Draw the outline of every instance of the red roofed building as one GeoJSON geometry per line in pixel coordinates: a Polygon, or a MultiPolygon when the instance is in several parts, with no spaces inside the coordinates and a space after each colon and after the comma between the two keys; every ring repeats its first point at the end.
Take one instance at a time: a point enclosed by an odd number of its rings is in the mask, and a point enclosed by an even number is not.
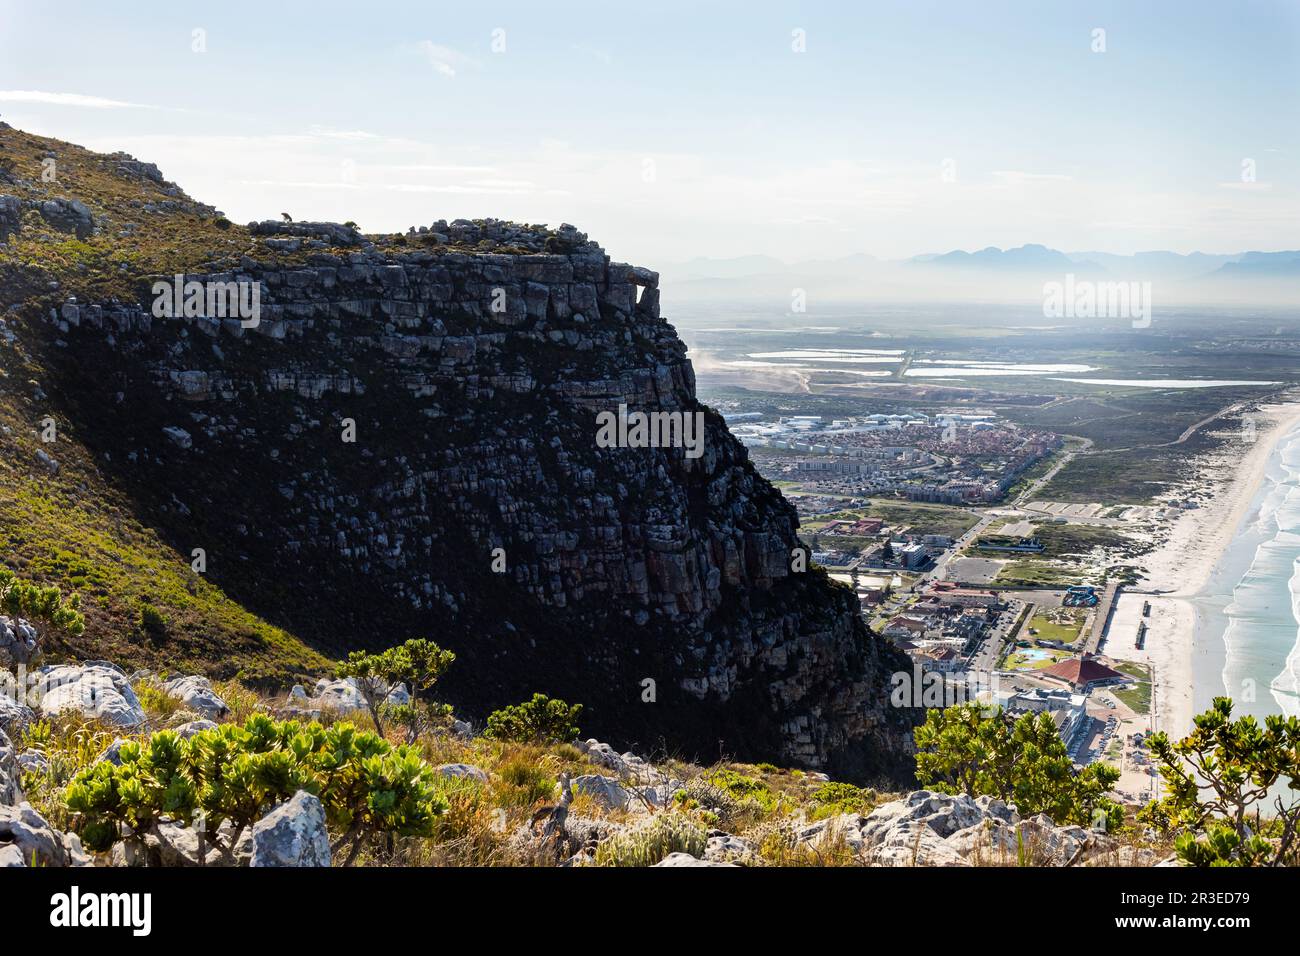
{"type": "Polygon", "coordinates": [[[959,654],[951,648],[936,647],[913,651],[913,656],[921,665],[924,670],[929,671],[948,672],[958,669],[962,660],[959,654]]]}
{"type": "Polygon", "coordinates": [[[1133,679],[1130,676],[1115,670],[1090,657],[1077,657],[1064,660],[1037,672],[1038,674],[1070,685],[1081,691],[1085,691],[1094,686],[1126,682],[1133,679]]]}
{"type": "Polygon", "coordinates": [[[889,620],[881,631],[885,636],[907,638],[913,636],[923,636],[927,629],[925,623],[914,618],[898,615],[889,620]]]}
{"type": "Polygon", "coordinates": [[[966,588],[958,586],[953,582],[941,581],[932,583],[928,591],[928,597],[945,604],[952,604],[962,606],[980,606],[987,607],[998,603],[998,595],[990,590],[966,588]]]}

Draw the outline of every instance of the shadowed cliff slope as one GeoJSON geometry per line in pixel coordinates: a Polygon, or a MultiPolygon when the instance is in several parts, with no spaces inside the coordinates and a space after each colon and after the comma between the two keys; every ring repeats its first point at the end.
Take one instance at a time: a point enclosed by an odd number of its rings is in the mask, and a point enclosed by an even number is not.
{"type": "MultiPolygon", "coordinates": [[[[906,661],[863,627],[852,595],[817,571],[791,573],[797,523],[793,509],[754,469],[719,417],[698,403],[684,346],[659,312],[656,274],[612,261],[578,230],[460,221],[400,237],[369,237],[335,224],[230,224],[130,157],[99,155],[5,129],[0,136],[12,165],[0,183],[0,235],[0,271],[13,461],[26,471],[110,495],[183,573],[197,547],[207,564],[200,583],[256,620],[228,652],[200,606],[187,629],[170,624],[166,638],[122,635],[109,593],[104,616],[91,614],[83,653],[109,642],[166,661],[172,640],[217,673],[258,660],[255,677],[315,670],[319,658],[427,634],[459,655],[445,689],[456,705],[476,714],[540,691],[586,704],[584,731],[706,758],[722,754],[821,767],[858,779],[906,776],[913,712],[888,707],[888,676],[906,661]],[[706,430],[699,458],[677,448],[598,448],[596,415],[622,406],[641,412],[703,413],[706,430]],[[258,319],[154,316],[154,282],[178,273],[188,282],[258,284],[258,319]],[[59,161],[58,184],[38,181],[44,153],[59,161]],[[58,442],[39,442],[40,418],[58,422],[58,442]]],[[[56,565],[33,569],[64,586],[56,565]]]]}

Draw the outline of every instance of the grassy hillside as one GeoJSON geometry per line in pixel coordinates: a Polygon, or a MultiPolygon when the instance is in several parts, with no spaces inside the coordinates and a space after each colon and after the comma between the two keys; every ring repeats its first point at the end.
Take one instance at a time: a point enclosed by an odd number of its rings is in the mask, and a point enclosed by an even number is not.
{"type": "Polygon", "coordinates": [[[0,561],[30,579],[81,594],[87,626],[81,638],[61,638],[51,631],[45,650],[55,656],[103,657],[127,665],[206,672],[219,676],[278,682],[327,669],[328,662],[293,636],[251,614],[191,569],[191,555],[177,553],[134,515],[128,498],[105,481],[67,423],[58,423],[58,441],[42,443],[39,432],[42,413],[30,386],[10,389],[15,370],[5,366],[0,413],[0,561]],[[148,627],[140,621],[144,604],[160,611],[162,624],[148,627]],[[59,465],[54,474],[37,458],[41,451],[59,465]]]}
{"type": "Polygon", "coordinates": [[[54,228],[34,209],[23,210],[21,231],[0,247],[0,311],[4,325],[0,351],[0,562],[29,578],[81,594],[87,627],[81,638],[50,635],[45,646],[50,657],[106,657],[122,664],[205,672],[216,676],[277,683],[328,669],[328,661],[295,637],[252,614],[191,569],[191,556],[168,546],[133,510],[130,498],[109,483],[80,440],[74,423],[55,418],[56,441],[43,441],[50,409],[45,394],[54,389],[41,363],[22,347],[23,325],[74,295],[82,301],[138,300],[144,278],[237,261],[255,243],[246,228],[230,224],[211,209],[189,199],[175,187],[123,169],[123,157],[100,155],[73,145],[0,127],[0,193],[24,200],[76,199],[88,206],[99,231],[82,239],[54,228]],[[55,159],[56,180],[42,182],[42,159],[55,159]],[[153,626],[142,624],[142,606],[158,610],[153,626]],[[56,472],[37,455],[42,453],[57,465],[56,472]]]}

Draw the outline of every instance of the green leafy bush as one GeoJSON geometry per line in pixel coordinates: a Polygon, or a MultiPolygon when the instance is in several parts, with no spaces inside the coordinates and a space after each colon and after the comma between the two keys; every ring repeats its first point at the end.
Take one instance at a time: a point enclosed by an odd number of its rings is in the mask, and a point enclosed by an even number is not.
{"type": "Polygon", "coordinates": [[[551,741],[564,743],[574,741],[581,734],[577,722],[583,705],[570,705],[560,699],[552,699],[538,692],[529,701],[496,711],[489,715],[485,735],[498,740],[526,743],[551,741]]]}
{"type": "Polygon", "coordinates": [[[1179,834],[1175,840],[1175,852],[1178,858],[1191,866],[1200,867],[1236,867],[1269,866],[1276,855],[1275,847],[1269,839],[1258,834],[1241,834],[1230,823],[1212,822],[1206,825],[1203,835],[1187,832],[1179,834]]]}
{"type": "Polygon", "coordinates": [[[1123,822],[1122,807],[1107,796],[1119,776],[1118,769],[1097,762],[1077,771],[1048,713],[1015,716],[996,708],[990,713],[976,703],[929,711],[925,723],[914,730],[917,747],[916,774],[919,784],[946,794],[991,795],[1015,805],[1022,817],[1044,813],[1059,825],[1096,826],[1099,814],[1104,814],[1107,829],[1121,829],[1123,822]]]}
{"type": "Polygon", "coordinates": [[[138,607],[137,616],[137,625],[142,632],[156,635],[163,633],[166,629],[166,618],[158,608],[146,602],[141,602],[138,607]]]}
{"type": "Polygon", "coordinates": [[[676,813],[660,813],[644,824],[609,837],[597,847],[595,861],[599,866],[632,867],[653,866],[674,852],[684,852],[696,857],[702,856],[707,845],[707,832],[688,818],[676,813]]]}
{"type": "Polygon", "coordinates": [[[813,807],[810,818],[816,820],[848,813],[867,814],[875,807],[875,794],[873,790],[863,789],[846,783],[828,782],[817,788],[811,796],[813,807]]]}
{"type": "Polygon", "coordinates": [[[775,792],[763,781],[728,768],[716,768],[703,775],[703,782],[718,788],[741,803],[751,803],[766,814],[780,808],[782,801],[781,796],[775,792]]]}
{"type": "Polygon", "coordinates": [[[1193,732],[1175,743],[1164,733],[1154,734],[1147,742],[1167,787],[1165,797],[1139,810],[1139,820],[1161,831],[1176,834],[1175,851],[1180,859],[1195,866],[1272,866],[1300,864],[1300,758],[1300,718],[1269,715],[1262,725],[1251,715],[1232,720],[1232,699],[1216,697],[1210,710],[1195,717],[1193,732]],[[1272,809],[1270,818],[1262,815],[1265,808],[1272,809]]]}
{"type": "Polygon", "coordinates": [[[75,636],[82,635],[85,627],[84,617],[78,610],[80,603],[79,595],[74,594],[64,600],[58,587],[43,587],[21,579],[12,571],[6,568],[0,568],[0,606],[9,616],[26,618],[32,621],[48,623],[75,636]]]}
{"type": "Polygon", "coordinates": [[[348,722],[325,727],[316,722],[276,721],[259,713],[240,725],[226,724],[183,739],[169,730],[156,733],[143,743],[131,741],[119,747],[119,766],[105,760],[77,774],[63,796],[86,846],[100,852],[112,845],[124,825],[138,836],[150,830],[165,816],[187,825],[203,818],[203,833],[213,833],[226,820],[235,826],[228,853],[242,832],[275,805],[303,789],[320,797],[330,826],[345,831],[335,850],[350,844],[349,863],[367,840],[376,835],[428,836],[447,805],[435,788],[435,773],[409,746],[392,746],[376,734],[360,732],[348,722]]]}

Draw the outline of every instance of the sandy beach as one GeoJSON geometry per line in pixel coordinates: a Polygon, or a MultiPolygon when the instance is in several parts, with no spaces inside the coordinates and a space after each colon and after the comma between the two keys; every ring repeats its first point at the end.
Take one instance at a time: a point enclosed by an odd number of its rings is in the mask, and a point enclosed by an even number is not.
{"type": "Polygon", "coordinates": [[[1211,462],[1213,489],[1210,498],[1177,516],[1161,545],[1140,560],[1149,576],[1134,592],[1125,592],[1117,605],[1103,652],[1113,657],[1145,663],[1152,668],[1153,692],[1152,711],[1149,726],[1181,737],[1193,726],[1195,681],[1193,654],[1198,612],[1193,599],[1204,594],[1209,579],[1245,521],[1265,477],[1270,458],[1280,439],[1300,423],[1300,402],[1262,406],[1249,414],[1254,424],[1254,440],[1231,445],[1211,462]],[[1149,626],[1143,650],[1134,648],[1134,638],[1141,620],[1149,626]],[[1150,602],[1149,616],[1142,617],[1143,602],[1150,602]]]}

